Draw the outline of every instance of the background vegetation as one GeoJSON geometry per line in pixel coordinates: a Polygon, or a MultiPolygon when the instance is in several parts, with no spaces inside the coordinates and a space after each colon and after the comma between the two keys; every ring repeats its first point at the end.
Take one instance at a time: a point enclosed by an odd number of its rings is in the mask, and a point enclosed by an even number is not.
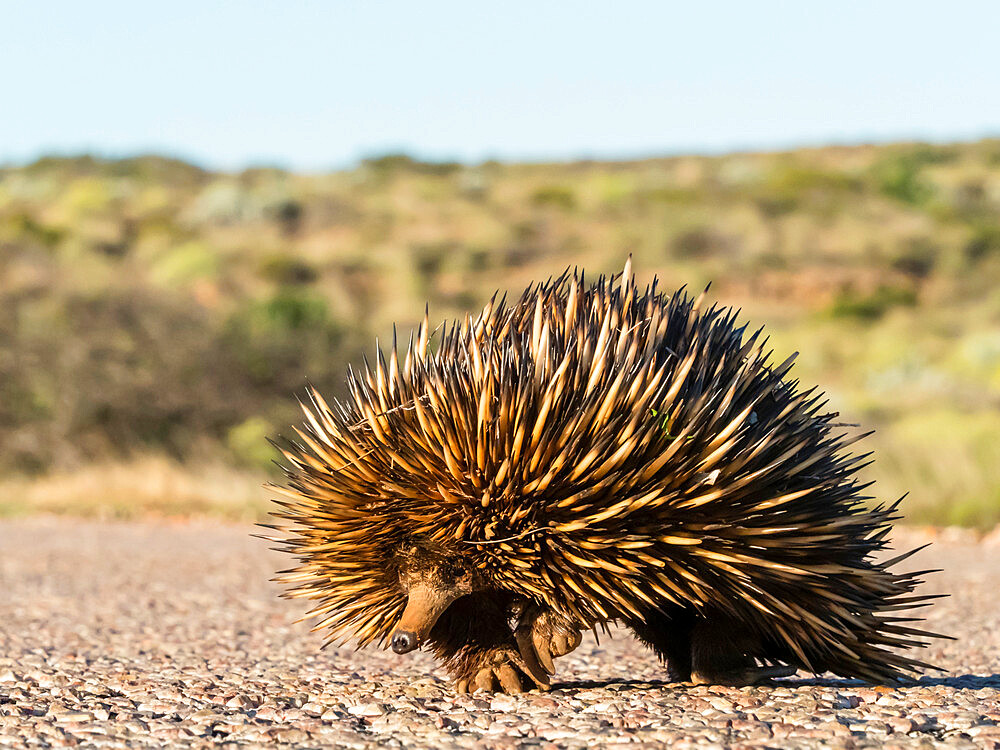
{"type": "Polygon", "coordinates": [[[433,319],[475,311],[497,288],[514,291],[577,264],[594,273],[617,271],[631,252],[640,281],[659,274],[666,287],[712,283],[713,299],[744,308],[746,319],[766,324],[779,357],[800,350],[797,374],[805,383],[820,383],[846,419],[878,430],[866,442],[877,458],[868,471],[881,498],[911,492],[904,509],[913,521],[990,526],[1000,521],[1000,140],[943,146],[913,144],[597,163],[464,165],[421,162],[400,154],[369,159],[351,171],[312,175],[257,168],[236,174],[208,172],[190,164],[158,157],[43,159],[27,166],[0,169],[0,512],[63,511],[124,515],[150,511],[252,517],[263,513],[270,449],[263,439],[298,420],[294,398],[308,379],[328,393],[342,393],[345,368],[399,324],[403,331],[416,322],[428,300],[433,319]]]}

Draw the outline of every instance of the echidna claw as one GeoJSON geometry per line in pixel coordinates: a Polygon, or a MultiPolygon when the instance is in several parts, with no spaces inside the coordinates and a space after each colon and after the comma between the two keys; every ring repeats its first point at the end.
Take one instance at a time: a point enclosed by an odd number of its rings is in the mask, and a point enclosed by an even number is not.
{"type": "Polygon", "coordinates": [[[577,628],[570,631],[564,631],[555,633],[550,641],[549,650],[553,657],[563,656],[571,652],[579,646],[582,641],[582,634],[577,628]]]}
{"type": "Polygon", "coordinates": [[[535,641],[532,646],[532,649],[536,655],[538,662],[547,674],[551,675],[555,672],[554,660],[547,643],[535,641]]]}
{"type": "Polygon", "coordinates": [[[483,690],[488,692],[493,691],[495,682],[493,668],[491,667],[485,667],[477,672],[473,680],[473,692],[483,690]]]}
{"type": "Polygon", "coordinates": [[[582,633],[568,621],[551,611],[532,608],[525,613],[515,632],[515,636],[521,657],[526,665],[526,672],[543,690],[549,686],[549,678],[555,671],[554,658],[568,654],[582,642],[582,633]]]}
{"type": "Polygon", "coordinates": [[[516,671],[508,664],[499,664],[494,670],[497,679],[502,690],[507,693],[520,693],[523,689],[519,678],[516,671]]]}
{"type": "MultiPolygon", "coordinates": [[[[538,649],[533,641],[532,633],[523,629],[518,629],[515,634],[520,654],[525,664],[525,670],[537,684],[548,683],[549,675],[555,670],[550,658],[546,664],[543,660],[543,651],[538,649]]],[[[546,656],[548,650],[544,650],[546,656]]]]}
{"type": "Polygon", "coordinates": [[[475,672],[468,676],[464,676],[456,681],[455,688],[457,693],[466,693],[480,691],[492,692],[519,693],[531,688],[531,682],[525,683],[519,671],[535,682],[539,689],[548,689],[548,680],[546,675],[542,674],[543,680],[539,681],[519,654],[512,649],[501,648],[494,651],[486,653],[475,672]]]}

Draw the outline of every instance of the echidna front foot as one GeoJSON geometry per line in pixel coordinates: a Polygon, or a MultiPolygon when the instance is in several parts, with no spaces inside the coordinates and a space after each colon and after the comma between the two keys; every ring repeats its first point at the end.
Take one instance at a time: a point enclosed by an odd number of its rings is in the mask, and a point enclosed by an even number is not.
{"type": "Polygon", "coordinates": [[[519,618],[515,633],[520,655],[532,673],[544,675],[546,679],[555,672],[554,659],[569,653],[579,646],[582,640],[582,631],[566,618],[549,609],[532,604],[527,606],[519,618]]]}
{"type": "Polygon", "coordinates": [[[477,652],[474,658],[467,658],[461,665],[455,684],[457,692],[494,691],[516,693],[535,688],[547,690],[554,670],[554,659],[569,653],[582,643],[582,633],[579,627],[550,609],[534,604],[525,604],[518,615],[512,643],[501,637],[494,646],[477,652]]]}
{"type": "Polygon", "coordinates": [[[537,686],[546,690],[549,682],[539,684],[517,652],[508,648],[498,648],[481,654],[479,659],[468,668],[466,672],[456,679],[455,688],[457,693],[469,693],[478,691],[501,692],[512,694],[523,692],[537,686]]]}
{"type": "Polygon", "coordinates": [[[537,687],[547,689],[549,682],[548,675],[534,662],[530,663],[521,656],[519,646],[509,622],[514,606],[509,595],[496,591],[483,591],[462,597],[451,604],[439,618],[430,633],[427,643],[444,664],[454,680],[455,689],[459,692],[474,692],[478,690],[517,693],[537,687]]]}

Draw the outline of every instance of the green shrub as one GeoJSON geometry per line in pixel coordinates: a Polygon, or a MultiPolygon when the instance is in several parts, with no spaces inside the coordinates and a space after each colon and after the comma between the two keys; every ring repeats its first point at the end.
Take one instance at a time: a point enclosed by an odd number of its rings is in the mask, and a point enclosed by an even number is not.
{"type": "Polygon", "coordinates": [[[679,257],[687,259],[705,259],[728,254],[735,250],[737,246],[736,238],[721,233],[709,227],[696,227],[680,234],[673,240],[672,244],[675,254],[679,257]]]}
{"type": "Polygon", "coordinates": [[[424,243],[414,246],[411,251],[413,265],[423,289],[429,289],[434,279],[441,271],[447,258],[456,253],[458,249],[453,243],[445,242],[437,243],[424,243]]]}
{"type": "Polygon", "coordinates": [[[151,276],[155,281],[168,285],[178,285],[202,278],[212,278],[217,274],[220,265],[217,251],[199,241],[190,241],[173,248],[161,256],[154,264],[151,270],[151,276]]]}
{"type": "Polygon", "coordinates": [[[964,255],[967,260],[973,263],[981,261],[991,256],[1000,255],[1000,226],[983,226],[975,229],[972,236],[964,246],[964,255]]]}
{"type": "Polygon", "coordinates": [[[759,197],[755,200],[755,204],[763,216],[770,218],[775,218],[792,213],[799,208],[799,200],[794,196],[786,196],[767,195],[759,197]]]}
{"type": "Polygon", "coordinates": [[[301,202],[293,199],[278,200],[274,205],[268,207],[267,212],[278,225],[282,233],[287,236],[294,236],[301,230],[305,212],[305,207],[301,202]]]}
{"type": "Polygon", "coordinates": [[[927,277],[933,270],[941,252],[941,248],[926,238],[918,238],[911,241],[898,253],[892,259],[890,264],[893,269],[912,277],[920,279],[927,277]]]}
{"type": "Polygon", "coordinates": [[[271,468],[272,462],[278,455],[267,441],[275,432],[273,426],[265,419],[258,417],[251,417],[229,429],[226,436],[226,444],[234,458],[243,465],[267,470],[271,468]]]}
{"type": "Polygon", "coordinates": [[[566,186],[556,185],[551,185],[537,189],[531,194],[530,201],[532,205],[539,207],[552,207],[567,211],[573,210],[576,206],[576,198],[572,189],[566,186]]]}
{"type": "Polygon", "coordinates": [[[948,161],[951,157],[947,151],[926,147],[920,147],[915,149],[891,154],[877,161],[871,169],[878,190],[885,195],[909,205],[919,206],[927,202],[934,194],[933,188],[926,180],[922,174],[923,167],[948,161]]]}
{"type": "Polygon", "coordinates": [[[279,387],[290,393],[298,388],[309,375],[326,375],[330,368],[329,359],[338,353],[341,340],[341,330],[330,319],[326,302],[323,298],[295,288],[285,287],[266,299],[249,301],[232,314],[225,328],[224,341],[257,385],[279,387]]]}
{"type": "Polygon", "coordinates": [[[460,170],[463,166],[457,162],[442,162],[422,161],[404,153],[394,153],[362,159],[362,165],[377,173],[385,175],[406,172],[439,176],[448,176],[460,170]]]}
{"type": "Polygon", "coordinates": [[[914,306],[918,300],[915,290],[906,287],[883,285],[870,294],[859,294],[850,290],[844,290],[835,298],[830,311],[832,316],[836,318],[852,318],[871,321],[880,318],[892,308],[901,306],[906,307],[914,306]]]}
{"type": "Polygon", "coordinates": [[[253,307],[254,315],[259,326],[258,330],[263,333],[299,331],[307,328],[322,327],[327,324],[327,307],[324,299],[314,296],[285,289],[280,291],[270,299],[253,307]]]}
{"type": "Polygon", "coordinates": [[[658,187],[654,188],[636,190],[633,197],[637,205],[644,206],[648,203],[659,203],[671,205],[687,205],[697,203],[702,196],[696,191],[688,188],[672,187],[658,187]]]}
{"type": "Polygon", "coordinates": [[[283,254],[275,254],[264,260],[260,268],[260,274],[264,279],[280,285],[305,285],[315,282],[318,277],[317,271],[308,263],[298,258],[283,254]]]}
{"type": "Polygon", "coordinates": [[[69,233],[67,230],[42,223],[26,212],[19,212],[11,216],[4,222],[6,230],[4,234],[10,233],[16,239],[26,240],[37,244],[48,249],[55,249],[69,233]]]}
{"type": "Polygon", "coordinates": [[[835,201],[842,195],[859,192],[861,185],[860,181],[843,173],[818,169],[797,165],[785,165],[772,171],[756,193],[755,203],[763,215],[773,218],[794,212],[802,206],[824,209],[828,209],[836,205],[835,201]]]}

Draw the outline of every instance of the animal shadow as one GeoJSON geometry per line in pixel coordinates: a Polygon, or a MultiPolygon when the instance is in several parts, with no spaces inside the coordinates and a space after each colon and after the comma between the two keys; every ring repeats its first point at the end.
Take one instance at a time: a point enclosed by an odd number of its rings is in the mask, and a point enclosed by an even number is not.
{"type": "MultiPolygon", "coordinates": [[[[641,680],[611,679],[565,682],[554,683],[549,690],[571,694],[577,691],[602,688],[620,691],[635,689],[663,688],[674,690],[681,690],[694,687],[690,684],[660,680],[641,680]]],[[[1000,689],[1000,674],[980,675],[967,674],[933,677],[924,675],[918,679],[901,681],[894,687],[905,688],[934,687],[947,687],[959,690],[977,690],[985,688],[1000,689]]],[[[813,678],[788,678],[771,680],[761,685],[763,687],[785,687],[792,688],[825,687],[845,689],[871,687],[871,685],[861,680],[830,677],[815,677],[813,678]]]]}

